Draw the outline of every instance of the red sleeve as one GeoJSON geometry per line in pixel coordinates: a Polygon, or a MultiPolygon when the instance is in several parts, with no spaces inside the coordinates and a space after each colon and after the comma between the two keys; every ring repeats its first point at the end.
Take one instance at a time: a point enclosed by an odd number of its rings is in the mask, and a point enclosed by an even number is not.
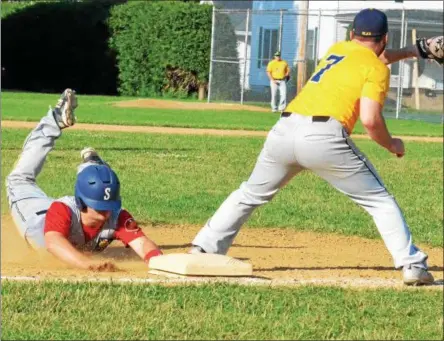
{"type": "Polygon", "coordinates": [[[49,208],[46,214],[45,222],[44,233],[46,233],[50,231],[54,231],[59,232],[67,238],[69,237],[71,222],[71,217],[72,213],[69,207],[64,204],[60,202],[53,202],[49,208]]]}
{"type": "Polygon", "coordinates": [[[132,241],[136,239],[145,235],[140,228],[137,223],[133,218],[130,213],[125,210],[121,210],[120,214],[118,219],[117,228],[115,232],[115,238],[123,242],[126,246],[132,241]]]}

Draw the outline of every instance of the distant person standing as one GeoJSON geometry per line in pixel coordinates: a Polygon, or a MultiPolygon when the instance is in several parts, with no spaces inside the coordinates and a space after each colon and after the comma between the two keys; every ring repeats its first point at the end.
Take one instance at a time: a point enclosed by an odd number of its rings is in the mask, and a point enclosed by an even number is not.
{"type": "Polygon", "coordinates": [[[274,59],[268,63],[267,68],[267,74],[270,80],[271,94],[271,102],[272,112],[282,112],[285,108],[287,104],[286,101],[286,91],[287,93],[286,83],[289,77],[290,69],[287,62],[281,59],[281,54],[278,50],[274,55],[274,59]],[[279,89],[280,96],[279,105],[276,105],[276,97],[278,89],[279,89]]]}

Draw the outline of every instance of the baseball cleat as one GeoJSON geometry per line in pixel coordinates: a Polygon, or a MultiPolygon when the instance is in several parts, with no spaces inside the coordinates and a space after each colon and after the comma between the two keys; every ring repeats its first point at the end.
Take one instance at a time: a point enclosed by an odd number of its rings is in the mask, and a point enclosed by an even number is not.
{"type": "Polygon", "coordinates": [[[76,92],[73,90],[68,88],[63,92],[54,109],[53,110],[53,114],[56,121],[58,125],[61,129],[72,126],[76,123],[76,118],[74,115],[74,111],[78,105],[76,96],[76,92]]]}
{"type": "Polygon", "coordinates": [[[204,249],[199,246],[193,245],[193,247],[187,252],[190,254],[201,254],[206,253],[204,249]]]}
{"type": "Polygon", "coordinates": [[[434,283],[434,279],[432,274],[425,269],[420,267],[417,267],[413,265],[407,265],[409,266],[404,266],[403,271],[403,280],[404,284],[409,285],[417,286],[420,285],[430,285],[434,283]]]}
{"type": "Polygon", "coordinates": [[[88,162],[92,162],[100,164],[104,164],[103,160],[100,158],[97,152],[94,148],[90,147],[85,147],[80,153],[81,158],[84,163],[88,162]]]}

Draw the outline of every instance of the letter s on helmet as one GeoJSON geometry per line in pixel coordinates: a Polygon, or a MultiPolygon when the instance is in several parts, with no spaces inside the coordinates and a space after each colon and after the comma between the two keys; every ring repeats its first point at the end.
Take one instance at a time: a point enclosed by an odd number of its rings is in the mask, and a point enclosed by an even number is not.
{"type": "Polygon", "coordinates": [[[83,169],[77,176],[75,187],[75,199],[81,206],[85,205],[95,210],[106,211],[119,211],[121,207],[120,188],[120,182],[115,172],[109,167],[105,165],[92,165],[83,169]]]}

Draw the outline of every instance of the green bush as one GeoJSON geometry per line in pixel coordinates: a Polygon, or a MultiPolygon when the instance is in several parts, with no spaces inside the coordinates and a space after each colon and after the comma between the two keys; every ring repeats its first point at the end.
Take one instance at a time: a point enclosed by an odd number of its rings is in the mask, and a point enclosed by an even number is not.
{"type": "MultiPolygon", "coordinates": [[[[2,88],[42,92],[59,92],[67,87],[71,87],[82,93],[99,94],[116,94],[117,70],[115,66],[115,57],[107,44],[109,35],[106,21],[111,6],[122,1],[116,0],[110,1],[65,2],[41,2],[28,6],[23,3],[5,7],[9,8],[2,20],[2,88]]],[[[6,5],[2,2],[2,8],[6,5]]]]}
{"type": "Polygon", "coordinates": [[[207,84],[209,71],[211,35],[211,13],[212,7],[192,2],[129,2],[123,5],[114,7],[108,23],[112,31],[110,46],[116,51],[119,73],[119,93],[132,96],[150,96],[163,95],[183,97],[197,92],[199,87],[207,84]]]}
{"type": "Polygon", "coordinates": [[[27,7],[32,6],[36,4],[37,3],[33,1],[29,1],[11,2],[1,1],[1,16],[2,20],[13,13],[22,10],[27,7]]]}
{"type": "MultiPolygon", "coordinates": [[[[2,85],[4,89],[10,89],[41,92],[59,92],[69,86],[84,94],[113,94],[120,93],[125,95],[183,97],[196,96],[199,89],[207,86],[209,73],[211,36],[212,6],[202,5],[195,1],[151,1],[101,0],[74,2],[46,1],[36,2],[2,3],[2,85]]],[[[220,88],[220,94],[228,99],[239,94],[239,72],[236,64],[229,66],[230,80],[220,88]]],[[[236,41],[234,29],[226,17],[222,26],[223,45],[219,49],[236,55],[236,41]]]]}

